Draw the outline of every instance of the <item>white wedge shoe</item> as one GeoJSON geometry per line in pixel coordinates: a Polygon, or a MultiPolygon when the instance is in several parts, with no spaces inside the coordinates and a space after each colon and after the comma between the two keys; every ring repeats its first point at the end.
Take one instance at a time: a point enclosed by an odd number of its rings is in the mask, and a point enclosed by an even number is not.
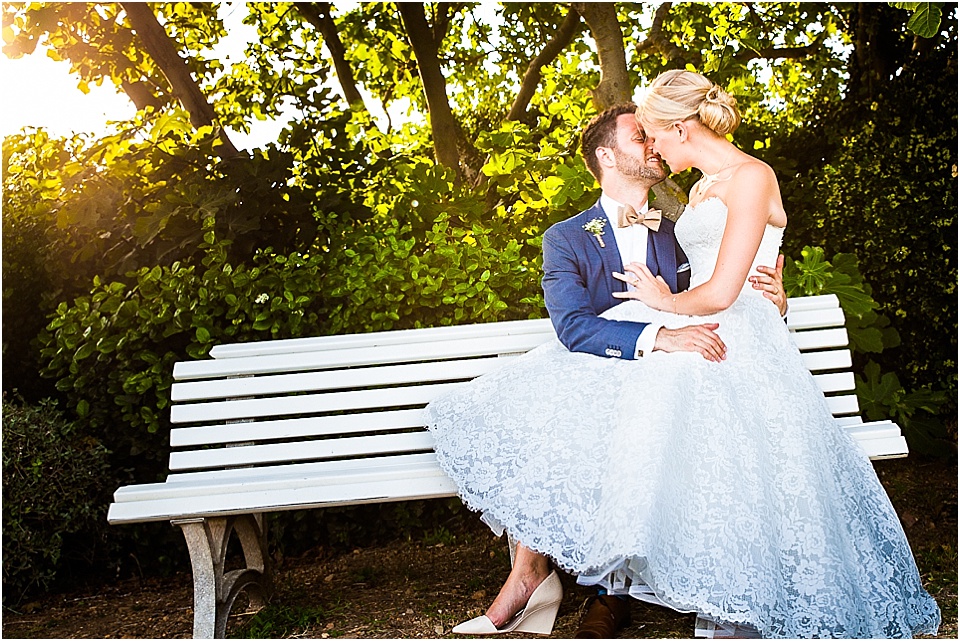
{"type": "Polygon", "coordinates": [[[562,583],[554,570],[532,593],[525,608],[519,612],[504,626],[497,628],[485,614],[460,624],[453,628],[452,632],[456,634],[475,636],[494,635],[515,632],[543,635],[550,635],[563,596],[562,583]]]}

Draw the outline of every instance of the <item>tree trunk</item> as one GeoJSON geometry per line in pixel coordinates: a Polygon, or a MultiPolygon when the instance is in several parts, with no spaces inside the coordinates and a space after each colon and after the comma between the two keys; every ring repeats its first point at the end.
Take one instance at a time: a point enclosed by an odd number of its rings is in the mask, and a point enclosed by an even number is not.
{"type": "Polygon", "coordinates": [[[346,58],[345,49],[331,14],[331,3],[327,2],[315,3],[310,2],[306,3],[295,3],[295,7],[304,18],[320,32],[333,60],[337,76],[346,100],[351,105],[358,103],[366,111],[366,107],[356,84],[352,69],[346,58]]]}
{"type": "Polygon", "coordinates": [[[574,3],[574,7],[584,18],[596,43],[601,72],[601,79],[598,85],[592,92],[594,105],[598,112],[617,104],[631,101],[633,89],[627,71],[622,32],[617,17],[615,5],[611,3],[574,3]]]}
{"type": "Polygon", "coordinates": [[[506,118],[508,120],[518,120],[523,116],[530,101],[535,94],[541,78],[541,69],[552,62],[570,43],[574,36],[578,34],[582,26],[580,14],[575,8],[571,7],[566,17],[551,40],[545,46],[529,65],[525,74],[519,91],[506,118]]]}
{"type": "MultiPolygon", "coordinates": [[[[614,3],[577,3],[573,6],[582,14],[589,27],[596,44],[601,68],[601,81],[592,94],[595,107],[599,112],[617,104],[628,102],[632,99],[633,88],[627,71],[622,32],[617,17],[614,3]]],[[[657,208],[661,209],[668,218],[676,220],[683,211],[683,205],[687,200],[686,196],[675,182],[668,178],[653,188],[657,208]]]]}
{"type": "Polygon", "coordinates": [[[208,125],[219,129],[219,135],[223,148],[222,157],[233,157],[240,154],[227,136],[225,131],[217,124],[215,112],[193,79],[186,61],[180,57],[169,37],[147,4],[135,2],[123,2],[122,5],[132,26],[148,53],[157,65],[169,83],[174,95],[190,115],[191,123],[197,128],[208,125]]]}
{"type": "Polygon", "coordinates": [[[415,56],[427,103],[434,147],[437,162],[455,171],[457,182],[461,180],[461,174],[457,144],[457,125],[450,107],[446,89],[446,82],[441,70],[438,52],[442,33],[436,39],[426,20],[423,3],[398,2],[397,4],[407,35],[415,56]]]}

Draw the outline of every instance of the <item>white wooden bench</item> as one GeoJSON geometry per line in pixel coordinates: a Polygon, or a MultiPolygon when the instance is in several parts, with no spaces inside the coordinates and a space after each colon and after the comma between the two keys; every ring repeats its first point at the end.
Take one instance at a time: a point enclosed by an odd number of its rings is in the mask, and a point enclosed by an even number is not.
{"type": "MultiPolygon", "coordinates": [[[[187,542],[194,573],[194,637],[224,637],[227,618],[236,596],[244,589],[254,604],[270,595],[270,571],[263,512],[455,496],[455,484],[440,471],[432,451],[432,437],[423,425],[422,408],[438,394],[486,372],[556,336],[549,319],[542,319],[216,346],[210,351],[214,359],[176,363],[172,390],[170,474],[165,482],[122,487],[116,491],[107,519],[113,524],[168,520],[181,527],[187,542]],[[239,536],[247,567],[232,571],[223,569],[230,534],[239,536]]],[[[827,396],[832,412],[872,459],[906,456],[907,446],[898,426],[891,422],[864,423],[859,416],[843,314],[835,295],[791,299],[788,324],[807,364],[827,396]]]]}

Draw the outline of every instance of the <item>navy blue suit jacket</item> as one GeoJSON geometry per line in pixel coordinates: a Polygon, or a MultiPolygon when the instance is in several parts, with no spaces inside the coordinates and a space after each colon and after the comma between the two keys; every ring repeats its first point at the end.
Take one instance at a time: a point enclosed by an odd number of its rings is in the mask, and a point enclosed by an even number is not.
{"type": "MultiPolygon", "coordinates": [[[[542,282],[547,310],[560,340],[569,350],[604,356],[614,356],[633,360],[637,337],[648,323],[606,320],[598,315],[624,300],[612,297],[612,293],[626,291],[626,284],[611,276],[614,271],[623,273],[623,267],[613,231],[598,201],[593,207],[548,229],[543,236],[543,277],[542,282]],[[582,228],[596,217],[607,222],[602,236],[605,247],[601,247],[596,237],[582,228]]],[[[674,235],[674,223],[664,218],[658,231],[648,233],[647,265],[655,276],[660,274],[674,292],[683,291],[689,287],[689,264],[674,235]]]]}

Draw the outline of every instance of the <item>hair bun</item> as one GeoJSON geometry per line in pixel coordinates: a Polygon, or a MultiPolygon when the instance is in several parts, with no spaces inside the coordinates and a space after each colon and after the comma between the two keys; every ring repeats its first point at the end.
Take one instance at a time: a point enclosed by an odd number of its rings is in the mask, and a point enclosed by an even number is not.
{"type": "Polygon", "coordinates": [[[700,122],[722,136],[733,133],[739,126],[741,119],[737,106],[736,99],[718,85],[713,84],[706,92],[698,110],[700,122]]]}

